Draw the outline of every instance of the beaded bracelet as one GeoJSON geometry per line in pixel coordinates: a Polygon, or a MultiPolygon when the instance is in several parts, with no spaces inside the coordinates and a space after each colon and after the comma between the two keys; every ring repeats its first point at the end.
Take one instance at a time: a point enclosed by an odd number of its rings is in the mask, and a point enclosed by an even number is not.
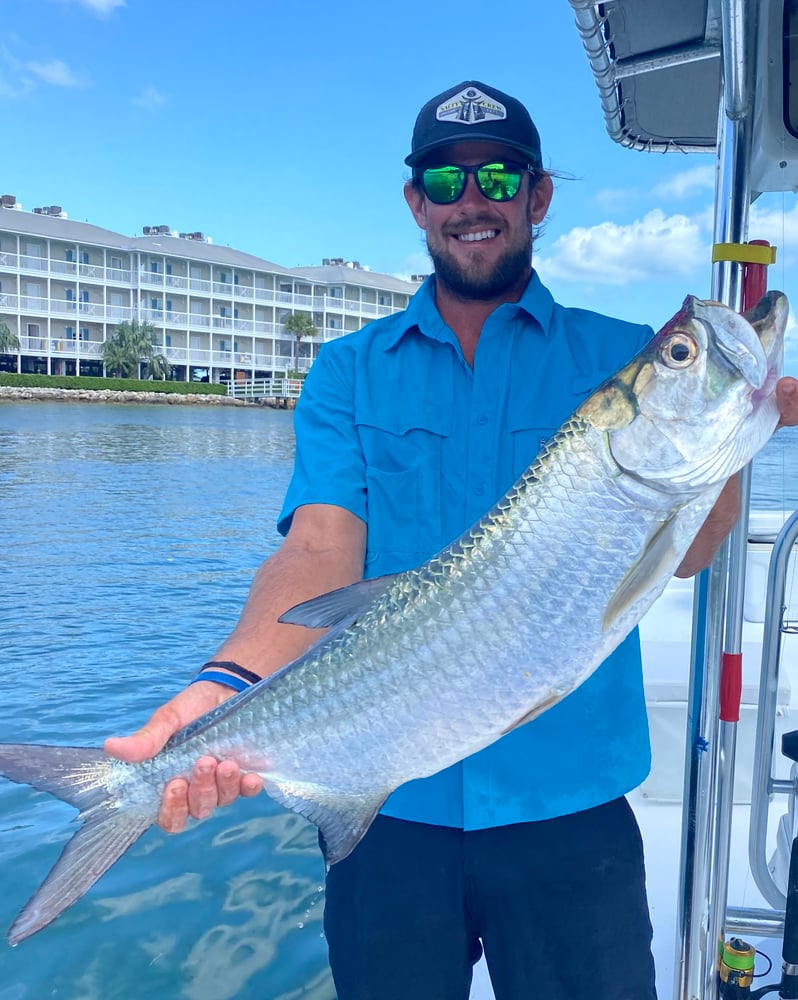
{"type": "Polygon", "coordinates": [[[197,675],[190,683],[195,683],[199,681],[212,681],[222,684],[239,692],[262,680],[260,676],[253,672],[232,661],[207,661],[199,670],[197,675]]]}

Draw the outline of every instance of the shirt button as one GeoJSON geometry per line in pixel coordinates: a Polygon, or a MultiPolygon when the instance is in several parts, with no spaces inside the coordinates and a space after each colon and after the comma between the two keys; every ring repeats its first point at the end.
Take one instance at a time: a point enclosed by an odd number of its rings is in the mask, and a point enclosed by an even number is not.
{"type": "Polygon", "coordinates": [[[484,413],[477,418],[478,425],[483,426],[488,423],[488,418],[484,413]]]}
{"type": "Polygon", "coordinates": [[[484,495],[485,490],[484,486],[480,485],[479,485],[474,488],[474,494],[478,496],[480,496],[484,495]]]}

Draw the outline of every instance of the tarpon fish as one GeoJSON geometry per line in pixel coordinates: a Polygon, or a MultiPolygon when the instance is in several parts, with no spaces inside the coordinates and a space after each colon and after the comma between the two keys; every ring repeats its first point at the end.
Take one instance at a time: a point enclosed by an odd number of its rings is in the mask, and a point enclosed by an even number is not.
{"type": "Polygon", "coordinates": [[[721,305],[692,298],[629,364],[586,399],[507,493],[478,523],[424,565],[395,575],[364,581],[296,606],[280,620],[330,630],[301,657],[178,732],[154,759],[133,766],[107,757],[100,749],[0,744],[0,774],[53,794],[79,808],[82,824],[37,892],[21,911],[8,933],[13,945],[44,927],[75,901],[154,823],[166,782],[188,776],[200,755],[236,760],[244,771],[261,774],[270,797],[320,827],[328,865],[343,859],[360,840],[388,795],[402,783],[432,774],[476,752],[553,706],[575,689],[628,634],[667,585],[727,480],[765,444],[780,419],[774,395],[788,310],[786,297],[773,291],[744,317],[721,305]]]}

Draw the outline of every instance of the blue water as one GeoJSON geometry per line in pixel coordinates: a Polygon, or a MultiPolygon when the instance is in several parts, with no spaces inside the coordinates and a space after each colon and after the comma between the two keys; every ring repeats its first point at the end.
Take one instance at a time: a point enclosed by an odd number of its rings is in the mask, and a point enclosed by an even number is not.
{"type": "MultiPolygon", "coordinates": [[[[279,544],[274,525],[291,469],[293,433],[291,413],[264,409],[0,402],[0,641],[3,683],[0,741],[96,744],[111,732],[131,732],[186,681],[234,625],[257,565],[279,544]]],[[[209,1000],[333,1000],[321,929],[323,868],[312,827],[280,810],[265,796],[234,806],[176,838],[151,830],[87,895],[46,930],[12,950],[0,942],[0,1000],[125,1000],[147,996],[209,1000]]],[[[6,927],[51,866],[68,836],[73,810],[46,795],[0,780],[0,926],[6,927]]],[[[798,429],[779,432],[754,465],[753,506],[771,508],[798,507],[798,429]]]]}
{"type": "MultiPolygon", "coordinates": [[[[96,744],[108,733],[133,731],[207,659],[234,624],[257,566],[279,543],[274,525],[291,469],[293,442],[292,414],[262,409],[45,403],[0,403],[0,644],[3,666],[0,741],[96,744]]],[[[332,1000],[333,995],[321,930],[323,868],[312,827],[275,807],[265,795],[235,806],[176,838],[153,829],[85,897],[47,930],[12,950],[0,942],[0,1000],[54,997],[106,1000],[147,996],[209,1000],[235,998],[332,1000]]],[[[68,835],[74,811],[49,796],[2,781],[0,785],[0,925],[5,928],[54,861],[68,835]]]]}

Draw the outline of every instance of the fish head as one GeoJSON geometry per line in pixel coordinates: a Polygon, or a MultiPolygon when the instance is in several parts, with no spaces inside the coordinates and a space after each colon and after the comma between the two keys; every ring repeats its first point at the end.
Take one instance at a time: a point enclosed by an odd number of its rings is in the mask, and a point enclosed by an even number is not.
{"type": "Polygon", "coordinates": [[[784,332],[788,315],[788,301],[781,292],[770,292],[744,316],[721,304],[688,296],[682,307],[633,361],[597,390],[579,410],[592,425],[605,433],[611,460],[622,472],[661,491],[692,495],[722,483],[751,460],[770,437],[780,418],[774,390],[781,370],[784,332]]]}

